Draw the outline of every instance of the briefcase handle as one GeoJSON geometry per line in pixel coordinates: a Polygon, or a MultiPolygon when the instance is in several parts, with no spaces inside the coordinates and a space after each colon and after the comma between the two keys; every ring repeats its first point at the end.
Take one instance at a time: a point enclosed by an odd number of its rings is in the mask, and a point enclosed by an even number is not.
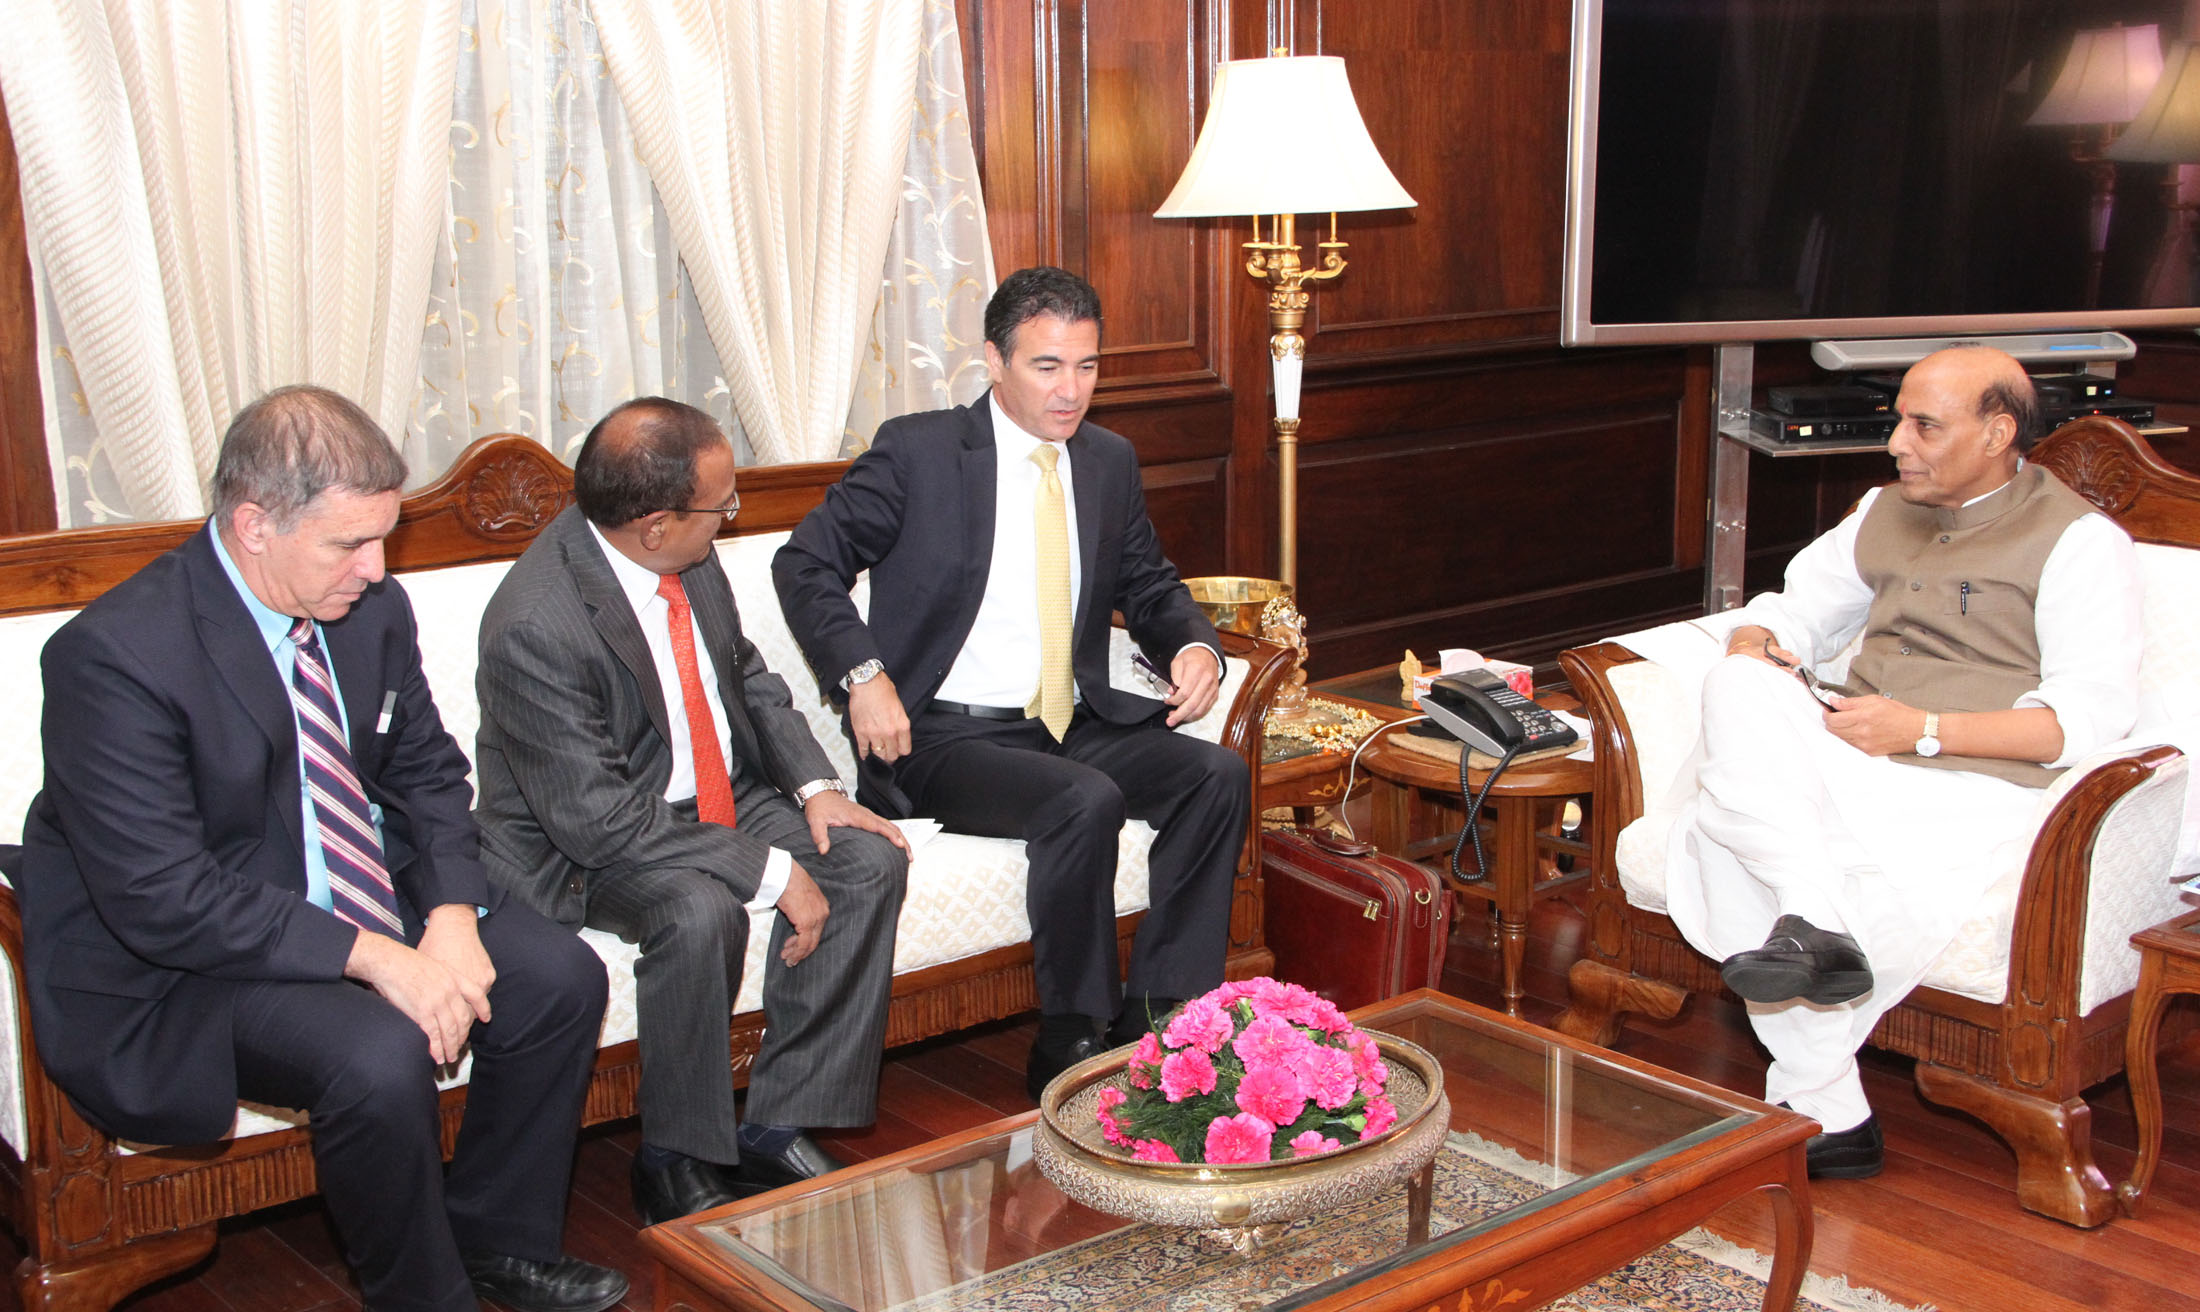
{"type": "Polygon", "coordinates": [[[1372,843],[1348,837],[1330,830],[1301,826],[1296,831],[1314,845],[1335,855],[1358,858],[1375,854],[1376,848],[1372,843]]]}

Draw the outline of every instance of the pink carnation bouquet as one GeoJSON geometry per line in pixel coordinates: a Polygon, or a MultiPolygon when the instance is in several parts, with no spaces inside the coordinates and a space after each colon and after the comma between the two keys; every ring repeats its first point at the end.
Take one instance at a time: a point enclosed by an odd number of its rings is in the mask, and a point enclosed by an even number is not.
{"type": "Polygon", "coordinates": [[[1372,1038],[1356,1029],[1333,1004],[1304,988],[1264,977],[1222,986],[1181,1006],[1138,1042],[1127,1067],[1127,1091],[1112,1087],[1101,1094],[1096,1112],[1103,1137],[1138,1160],[1218,1164],[1267,1162],[1328,1152],[1385,1133],[1398,1117],[1385,1092],[1387,1069],[1372,1038]]]}

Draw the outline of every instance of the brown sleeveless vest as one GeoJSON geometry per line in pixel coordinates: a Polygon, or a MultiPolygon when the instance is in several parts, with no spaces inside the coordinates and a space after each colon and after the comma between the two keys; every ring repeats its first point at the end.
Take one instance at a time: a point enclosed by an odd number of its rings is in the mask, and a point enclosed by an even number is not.
{"type": "MultiPolygon", "coordinates": [[[[2005,487],[1969,506],[1950,508],[1913,505],[1889,489],[1874,499],[1859,528],[1854,557],[1861,578],[1874,590],[1861,650],[1850,668],[1848,686],[1860,693],[1880,693],[1921,709],[1954,712],[2010,709],[2018,696],[2039,686],[2041,660],[2034,616],[2040,575],[2053,548],[2071,523],[2096,509],[2037,464],[2027,463],[2005,487]]],[[[1944,754],[1929,759],[1906,753],[1892,758],[1908,764],[1980,772],[2032,787],[2044,787],[2061,772],[2034,763],[1944,754]]]]}

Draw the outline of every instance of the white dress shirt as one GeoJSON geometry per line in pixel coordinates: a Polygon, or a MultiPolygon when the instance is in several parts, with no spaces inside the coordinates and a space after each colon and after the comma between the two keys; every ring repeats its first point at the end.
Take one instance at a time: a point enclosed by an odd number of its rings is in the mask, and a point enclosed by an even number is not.
{"type": "MultiPolygon", "coordinates": [[[[668,717],[672,771],[663,797],[669,802],[689,801],[697,797],[691,730],[670,635],[669,604],[658,592],[661,576],[625,556],[590,523],[587,527],[609,563],[616,581],[632,607],[652,657],[668,717]]],[[[731,764],[730,729],[714,666],[702,635],[696,630],[693,641],[699,675],[722,760],[731,764]]],[[[784,850],[772,848],[755,895],[748,904],[751,909],[773,906],[784,890],[791,873],[792,855],[784,850]]],[[[690,629],[695,630],[691,598],[690,629]]]]}
{"type": "MultiPolygon", "coordinates": [[[[985,589],[969,634],[935,696],[941,699],[973,705],[1025,709],[1037,695],[1041,661],[1034,526],[1041,471],[1030,455],[1043,443],[1009,418],[994,395],[988,395],[996,452],[994,546],[985,589]],[[1003,544],[1017,544],[1031,549],[1003,550],[1003,544]]],[[[1066,441],[1060,447],[1056,470],[1062,485],[1070,570],[1071,615],[1077,615],[1082,581],[1072,463],[1066,441]]],[[[1195,641],[1181,650],[1199,647],[1213,654],[1213,649],[1195,641]]]]}
{"type": "MultiPolygon", "coordinates": [[[[1031,457],[1042,442],[1018,426],[989,394],[996,455],[994,548],[984,591],[972,628],[936,695],[946,700],[991,707],[1027,708],[1037,693],[1041,661],[1034,526],[1041,471],[1031,457]]],[[[1066,442],[1061,444],[1056,469],[1063,491],[1070,578],[1071,614],[1075,616],[1082,582],[1072,464],[1066,442]]]]}

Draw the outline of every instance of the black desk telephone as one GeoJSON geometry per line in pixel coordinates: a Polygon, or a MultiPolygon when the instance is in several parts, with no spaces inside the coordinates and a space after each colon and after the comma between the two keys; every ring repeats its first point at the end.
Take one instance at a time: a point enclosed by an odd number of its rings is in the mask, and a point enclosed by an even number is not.
{"type": "Polygon", "coordinates": [[[1571,745],[1579,740],[1575,731],[1548,711],[1519,694],[1489,669],[1480,668],[1437,678],[1419,704],[1432,723],[1490,757],[1571,745]]]}

